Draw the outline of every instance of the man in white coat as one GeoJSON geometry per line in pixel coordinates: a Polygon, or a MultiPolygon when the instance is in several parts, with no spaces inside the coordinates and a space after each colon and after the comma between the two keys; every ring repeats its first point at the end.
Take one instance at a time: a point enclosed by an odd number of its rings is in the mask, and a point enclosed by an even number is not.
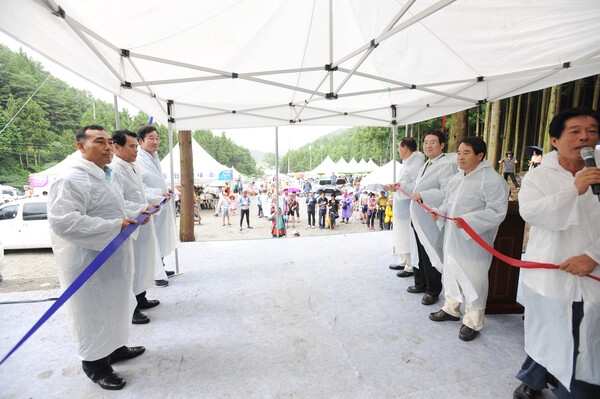
{"type": "MultiPolygon", "coordinates": [[[[48,215],[53,251],[55,255],[60,283],[63,290],[67,288],[112,240],[128,225],[137,222],[129,217],[120,194],[111,180],[111,169],[105,166],[111,162],[113,147],[111,139],[101,126],[92,125],[81,128],[76,134],[77,146],[82,155],[65,174],[53,182],[48,195],[48,215]]],[[[145,347],[127,347],[132,315],[135,304],[132,288],[133,270],[133,252],[130,237],[116,251],[65,304],[70,327],[84,371],[88,377],[105,389],[116,390],[123,388],[125,380],[112,369],[111,363],[141,355],[145,347]]]]}
{"type": "Polygon", "coordinates": [[[465,313],[458,337],[464,341],[472,341],[483,327],[488,291],[488,272],[491,264],[492,256],[468,235],[464,231],[457,220],[450,222],[437,215],[442,215],[464,220],[488,244],[492,247],[500,225],[505,218],[508,206],[508,188],[502,178],[485,158],[487,150],[486,143],[479,137],[466,137],[461,140],[457,153],[457,159],[459,172],[450,179],[446,187],[446,195],[441,207],[433,209],[432,217],[440,227],[445,225],[443,281],[445,302],[442,309],[429,315],[430,319],[434,321],[459,320],[461,315],[460,307],[464,295],[465,313]]]}
{"type": "Polygon", "coordinates": [[[423,149],[428,160],[419,171],[411,199],[410,212],[411,221],[415,232],[419,259],[418,267],[414,269],[414,277],[415,285],[408,287],[407,291],[411,293],[425,293],[421,301],[422,305],[432,305],[438,300],[442,287],[441,273],[442,265],[443,229],[440,230],[427,211],[420,206],[419,202],[424,204],[429,208],[440,207],[445,195],[445,188],[448,181],[457,171],[456,155],[443,153],[445,142],[445,135],[439,131],[431,130],[424,136],[423,149]]]}
{"type": "MultiPolygon", "coordinates": [[[[152,209],[158,204],[150,204],[147,200],[143,188],[141,168],[135,164],[138,150],[137,134],[128,130],[117,130],[112,134],[115,156],[110,166],[113,170],[113,176],[115,183],[124,197],[126,208],[135,213],[152,209]]],[[[154,285],[154,276],[156,268],[162,268],[158,243],[155,232],[154,222],[151,218],[146,225],[140,227],[137,236],[133,241],[135,269],[133,284],[133,292],[136,296],[137,304],[132,320],[132,324],[147,324],[151,320],[140,310],[152,308],[160,304],[158,300],[147,300],[146,295],[146,290],[154,285]]]]}
{"type": "Polygon", "coordinates": [[[528,172],[523,179],[520,194],[520,213],[524,220],[531,225],[525,260],[558,265],[559,269],[523,269],[520,275],[525,308],[525,350],[528,356],[517,376],[523,383],[514,393],[515,398],[534,398],[550,381],[556,388],[554,395],[559,398],[600,398],[600,282],[585,275],[600,276],[600,203],[591,186],[600,184],[600,168],[586,167],[580,153],[582,148],[589,147],[593,150],[596,166],[600,161],[600,153],[593,149],[599,139],[600,115],[590,109],[574,108],[559,113],[550,124],[549,131],[551,144],[556,150],[544,156],[540,166],[528,172]]]}
{"type": "MultiPolygon", "coordinates": [[[[154,126],[149,125],[141,128],[137,131],[140,148],[137,159],[137,164],[141,167],[145,193],[149,202],[154,203],[160,203],[164,198],[169,196],[173,191],[167,188],[165,178],[161,169],[160,162],[157,152],[160,145],[160,141],[158,133],[154,126]]],[[[175,222],[175,211],[173,205],[173,201],[169,200],[162,208],[160,212],[154,217],[155,230],[159,245],[161,258],[165,257],[175,250],[178,244],[177,230],[175,222]]],[[[168,281],[163,277],[155,276],[155,285],[159,287],[164,287],[168,285],[168,281]]],[[[166,270],[166,276],[172,276],[175,272],[166,270]]]]}
{"type": "Polygon", "coordinates": [[[414,234],[410,225],[410,201],[418,174],[424,163],[424,154],[416,150],[417,146],[415,139],[411,137],[405,137],[400,141],[398,149],[400,155],[403,160],[397,183],[385,185],[386,190],[394,192],[393,201],[394,224],[393,235],[393,242],[395,247],[395,251],[399,254],[398,263],[388,266],[393,270],[400,270],[397,274],[398,277],[409,277],[413,275],[413,264],[418,264],[418,259],[414,234]],[[407,193],[408,196],[400,191],[400,189],[407,193]]]}

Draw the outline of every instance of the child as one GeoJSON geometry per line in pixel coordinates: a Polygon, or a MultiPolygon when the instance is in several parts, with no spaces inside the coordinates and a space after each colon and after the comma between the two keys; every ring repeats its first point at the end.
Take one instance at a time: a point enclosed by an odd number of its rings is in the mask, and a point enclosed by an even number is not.
{"type": "Polygon", "coordinates": [[[232,216],[235,216],[235,211],[237,208],[237,204],[236,199],[234,195],[232,195],[229,197],[230,201],[229,208],[232,216]]]}
{"type": "Polygon", "coordinates": [[[391,230],[393,227],[393,199],[390,198],[387,203],[385,211],[384,226],[386,230],[391,230]]]}
{"type": "MultiPolygon", "coordinates": [[[[230,206],[232,202],[228,201],[223,201],[222,205],[221,206],[222,218],[223,226],[225,226],[225,220],[227,217],[227,223],[229,226],[231,225],[230,220],[230,206]]],[[[229,197],[232,198],[236,198],[233,196],[229,197]]]]}

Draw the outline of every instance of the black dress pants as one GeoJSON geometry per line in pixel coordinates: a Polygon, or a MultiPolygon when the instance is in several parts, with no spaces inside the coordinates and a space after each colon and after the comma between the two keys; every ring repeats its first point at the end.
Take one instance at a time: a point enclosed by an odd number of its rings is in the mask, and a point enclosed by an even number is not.
{"type": "Polygon", "coordinates": [[[111,373],[113,370],[110,364],[109,359],[110,356],[109,356],[93,361],[88,361],[82,360],[82,366],[83,370],[90,379],[95,382],[111,373]]]}
{"type": "Polygon", "coordinates": [[[442,289],[442,274],[432,265],[429,257],[425,249],[421,243],[418,234],[414,231],[417,246],[419,259],[419,267],[414,269],[414,274],[415,288],[424,289],[426,293],[435,297],[439,297],[442,289]]]}

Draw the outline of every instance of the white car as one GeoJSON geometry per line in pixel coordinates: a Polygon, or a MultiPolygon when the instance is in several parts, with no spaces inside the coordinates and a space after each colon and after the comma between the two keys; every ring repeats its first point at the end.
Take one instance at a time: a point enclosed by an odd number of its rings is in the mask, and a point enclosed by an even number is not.
{"type": "Polygon", "coordinates": [[[0,206],[0,240],[3,244],[5,250],[12,249],[51,248],[49,225],[47,217],[46,197],[35,197],[10,202],[0,206]]]}
{"type": "Polygon", "coordinates": [[[9,186],[0,185],[0,188],[2,196],[2,202],[0,202],[0,203],[14,201],[14,200],[26,198],[26,195],[22,190],[9,186]]]}

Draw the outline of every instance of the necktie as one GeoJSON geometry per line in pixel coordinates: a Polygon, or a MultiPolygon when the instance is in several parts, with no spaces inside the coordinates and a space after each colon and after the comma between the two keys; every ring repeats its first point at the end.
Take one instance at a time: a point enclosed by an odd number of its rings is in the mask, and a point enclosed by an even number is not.
{"type": "Polygon", "coordinates": [[[432,163],[431,159],[430,161],[429,159],[426,163],[422,176],[426,173],[425,172],[432,163]]]}

